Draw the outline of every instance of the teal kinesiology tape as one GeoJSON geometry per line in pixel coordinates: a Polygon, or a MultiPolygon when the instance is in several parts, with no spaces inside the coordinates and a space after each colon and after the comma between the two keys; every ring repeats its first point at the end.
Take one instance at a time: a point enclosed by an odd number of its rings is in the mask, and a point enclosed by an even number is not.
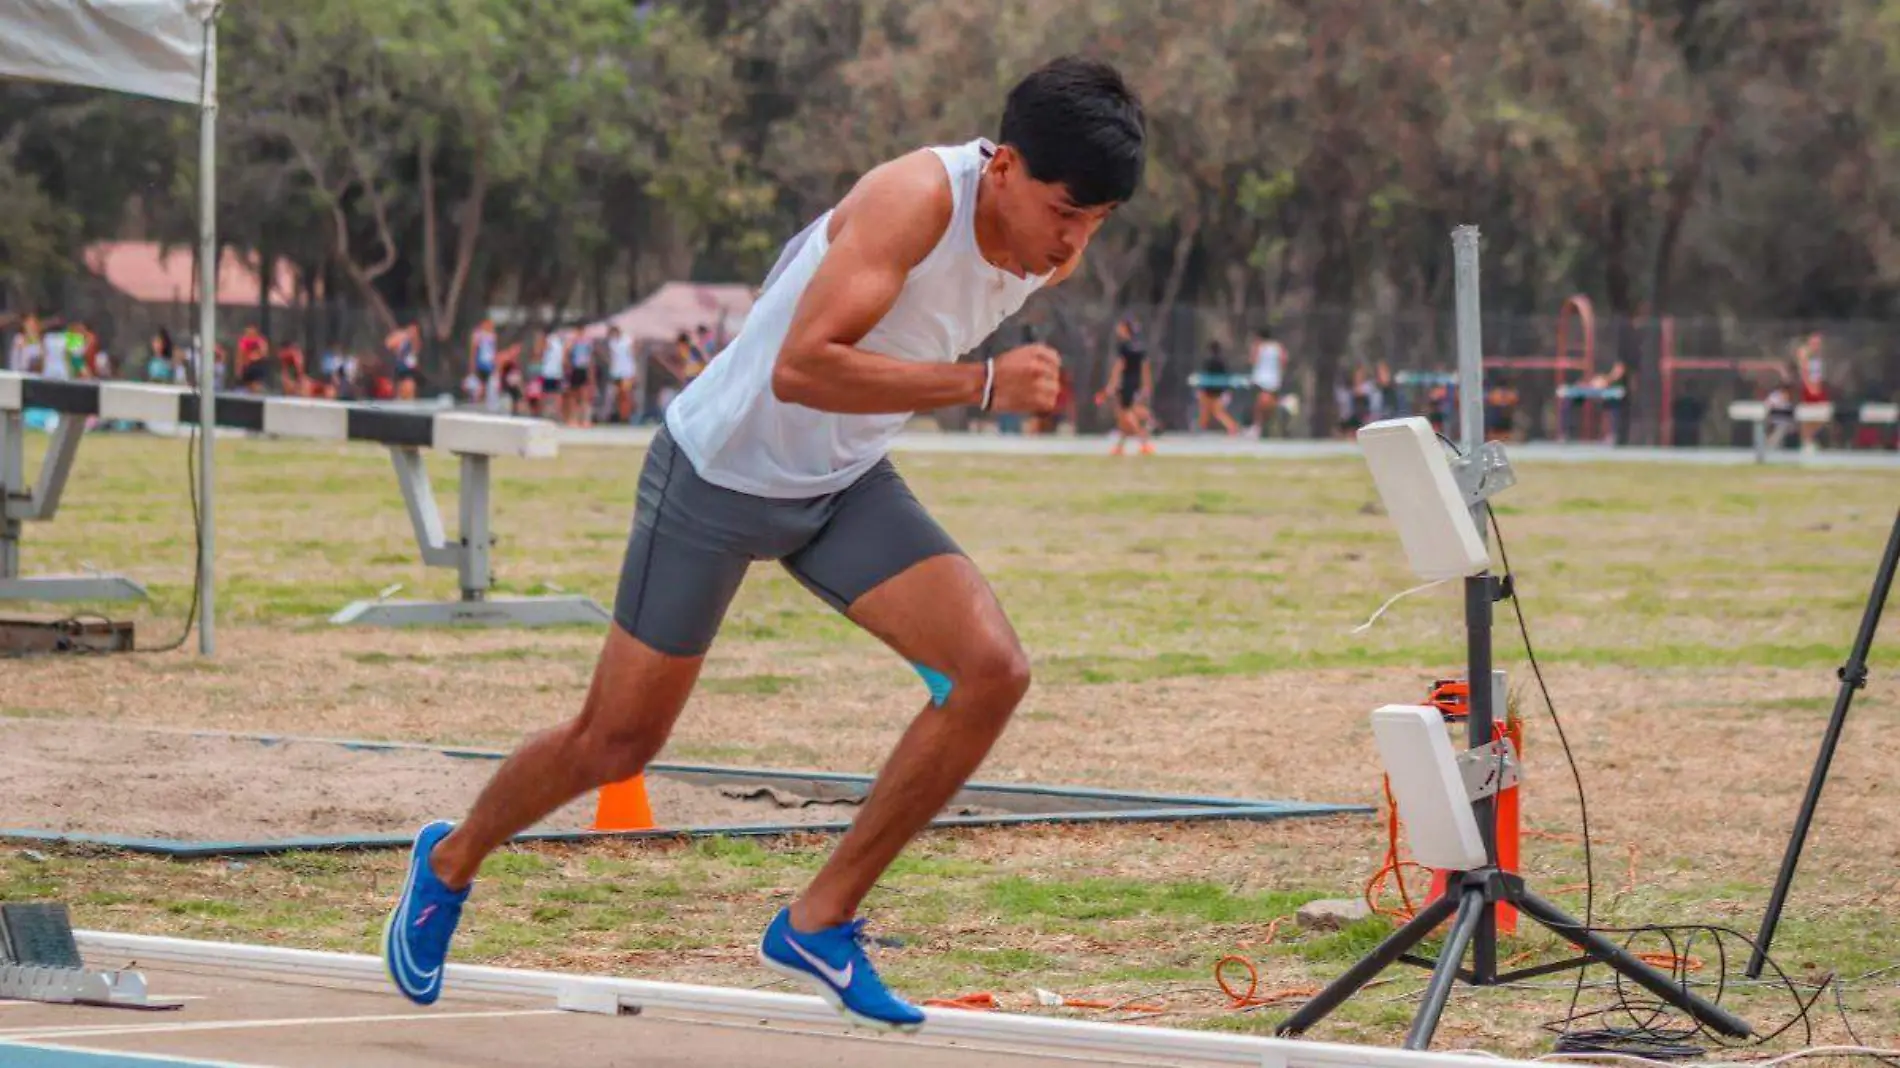
{"type": "Polygon", "coordinates": [[[922,678],[928,688],[932,705],[941,708],[947,701],[953,687],[951,680],[946,676],[926,666],[914,663],[912,665],[922,678]]]}

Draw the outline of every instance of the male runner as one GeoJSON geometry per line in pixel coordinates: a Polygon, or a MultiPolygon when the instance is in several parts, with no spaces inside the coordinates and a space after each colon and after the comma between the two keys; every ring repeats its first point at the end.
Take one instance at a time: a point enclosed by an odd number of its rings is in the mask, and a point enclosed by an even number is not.
{"type": "Polygon", "coordinates": [[[646,456],[611,628],[579,716],[534,737],[504,763],[462,823],[431,822],[417,836],[405,885],[385,929],[384,952],[395,985],[418,1004],[438,998],[449,941],[483,857],[584,792],[636,775],[663,747],[731,600],[753,560],[779,560],[804,586],[908,659],[925,679],[931,698],[897,745],[853,825],[811,884],[769,923],[757,951],[765,966],[811,985],[851,1021],[878,1029],[916,1030],[924,1015],[885,988],[860,944],[859,904],[908,841],[944,807],[985,758],[1030,684],[1027,658],[985,579],[913,496],[884,454],[911,413],[959,404],[1031,414],[1052,408],[1058,388],[1058,356],[1044,345],[1025,345],[980,363],[958,363],[1039,288],[1068,277],[1098,226],[1139,187],[1145,158],[1143,108],[1112,67],[1067,57],[1035,71],[1009,92],[998,138],[919,150],[879,166],[784,248],[738,338],[672,404],[646,456]]]}

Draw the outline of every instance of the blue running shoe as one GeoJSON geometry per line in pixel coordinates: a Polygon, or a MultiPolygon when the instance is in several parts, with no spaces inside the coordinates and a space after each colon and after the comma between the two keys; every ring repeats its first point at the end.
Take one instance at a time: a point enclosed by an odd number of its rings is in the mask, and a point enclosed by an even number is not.
{"type": "Polygon", "coordinates": [[[387,971],[400,991],[416,1004],[434,1004],[441,992],[448,946],[472,886],[458,891],[449,890],[434,874],[428,861],[435,847],[454,827],[449,821],[436,821],[422,827],[413,846],[409,870],[399,899],[386,922],[383,940],[383,953],[387,971]]]}
{"type": "Polygon", "coordinates": [[[793,929],[787,908],[777,915],[766,931],[758,950],[761,963],[781,975],[809,984],[850,1022],[879,1031],[916,1032],[926,1020],[925,1013],[893,995],[877,975],[862,945],[861,934],[866,920],[860,918],[810,934],[793,929]]]}

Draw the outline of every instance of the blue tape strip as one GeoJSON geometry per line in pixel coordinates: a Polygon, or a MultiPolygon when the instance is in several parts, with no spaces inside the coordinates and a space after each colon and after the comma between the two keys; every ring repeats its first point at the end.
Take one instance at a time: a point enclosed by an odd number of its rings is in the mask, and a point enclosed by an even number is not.
{"type": "Polygon", "coordinates": [[[21,1044],[0,1040],[0,1063],[10,1068],[262,1068],[254,1065],[228,1061],[217,1061],[143,1053],[74,1048],[47,1044],[21,1044]]]}
{"type": "Polygon", "coordinates": [[[944,675],[924,665],[913,663],[914,668],[922,678],[928,689],[933,706],[942,707],[947,701],[953,687],[951,680],[944,675]]]}

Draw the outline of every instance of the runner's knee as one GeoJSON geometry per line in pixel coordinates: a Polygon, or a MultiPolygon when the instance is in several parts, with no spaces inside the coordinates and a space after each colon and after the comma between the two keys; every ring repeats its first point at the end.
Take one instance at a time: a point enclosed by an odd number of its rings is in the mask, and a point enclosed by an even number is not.
{"type": "Polygon", "coordinates": [[[585,778],[594,786],[625,780],[641,773],[663,747],[670,732],[651,723],[615,722],[582,718],[570,724],[567,748],[571,765],[583,770],[585,778]]]}
{"type": "Polygon", "coordinates": [[[950,682],[951,692],[966,694],[971,700],[971,707],[1007,715],[1021,700],[1031,684],[1031,668],[1027,655],[1014,639],[984,638],[969,644],[957,652],[945,674],[950,682]]]}

